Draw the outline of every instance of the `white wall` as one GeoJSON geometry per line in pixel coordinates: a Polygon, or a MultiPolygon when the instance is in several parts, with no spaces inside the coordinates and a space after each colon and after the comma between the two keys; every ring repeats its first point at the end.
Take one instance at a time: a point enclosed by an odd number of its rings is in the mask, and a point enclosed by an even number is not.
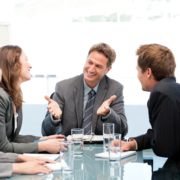
{"type": "MultiPolygon", "coordinates": [[[[8,44],[18,45],[23,48],[28,57],[29,61],[32,65],[32,75],[41,74],[56,74],[58,78],[53,78],[49,80],[49,87],[47,84],[47,79],[43,78],[34,78],[30,81],[22,84],[22,88],[26,104],[44,104],[48,103],[44,99],[44,95],[53,93],[56,82],[77,75],[81,73],[86,59],[89,48],[96,43],[103,42],[107,43],[114,48],[117,53],[117,59],[108,75],[124,85],[124,98],[126,106],[129,128],[129,136],[133,136],[137,135],[149,127],[147,111],[146,106],[135,106],[138,105],[146,105],[150,93],[142,92],[140,84],[136,76],[136,60],[135,51],[141,44],[158,43],[169,47],[173,52],[175,56],[177,65],[176,72],[178,82],[180,82],[180,53],[179,49],[180,35],[179,36],[180,28],[179,23],[180,17],[179,4],[179,0],[160,1],[138,0],[93,0],[89,1],[77,0],[66,0],[62,1],[52,0],[0,0],[0,25],[10,24],[10,32],[7,26],[0,27],[0,46],[8,44]],[[117,12],[117,20],[121,12],[132,17],[131,22],[79,22],[71,22],[72,18],[77,18],[82,17],[83,21],[85,16],[94,15],[102,15],[107,16],[117,12]],[[127,105],[136,105],[131,107],[127,105]]],[[[33,127],[29,124],[39,123],[36,133],[40,134],[40,126],[46,110],[45,105],[37,106],[33,106],[31,110],[28,106],[25,109],[24,123],[22,131],[27,135],[26,127],[31,134],[33,127]],[[36,109],[40,113],[37,118],[36,109]]]]}
{"type": "MultiPolygon", "coordinates": [[[[89,48],[94,44],[100,42],[105,42],[112,46],[117,53],[117,57],[112,69],[108,75],[120,82],[124,85],[125,104],[146,104],[149,94],[149,93],[141,91],[141,86],[137,78],[136,65],[136,60],[137,58],[135,54],[136,49],[142,44],[157,43],[165,45],[171,49],[175,56],[177,65],[176,72],[176,76],[180,78],[180,53],[178,44],[180,41],[180,28],[177,24],[169,23],[160,24],[152,23],[143,24],[133,23],[83,23],[53,24],[37,23],[36,25],[32,22],[26,23],[22,25],[20,24],[13,25],[13,44],[18,44],[23,47],[33,67],[32,70],[32,74],[55,74],[60,78],[51,80],[50,92],[54,92],[55,83],[60,80],[75,76],[81,73],[86,59],[89,48]],[[31,26],[36,28],[32,30],[31,26]]],[[[24,88],[24,97],[26,98],[27,97],[28,103],[35,103],[32,97],[30,101],[26,95],[28,89],[34,83],[30,82],[26,82],[22,87],[24,88]]],[[[38,103],[45,103],[43,98],[44,94],[39,93],[39,98],[41,95],[42,99],[38,103]]],[[[33,86],[35,87],[41,85],[38,84],[33,86]]]]}
{"type": "Polygon", "coordinates": [[[11,35],[10,32],[11,34],[10,27],[11,27],[9,23],[1,23],[0,21],[0,47],[6,45],[10,44],[11,40],[11,35]]]}
{"type": "MultiPolygon", "coordinates": [[[[141,44],[158,43],[169,47],[174,53],[177,63],[176,76],[180,78],[180,54],[179,50],[180,34],[179,36],[180,28],[179,24],[180,14],[178,10],[179,4],[179,0],[161,1],[136,1],[130,0],[126,1],[118,0],[107,0],[103,1],[99,0],[86,1],[80,0],[73,1],[69,0],[60,1],[52,0],[25,0],[0,0],[0,22],[9,22],[11,26],[10,38],[6,35],[7,31],[1,30],[0,38],[7,38],[10,44],[17,45],[23,48],[28,57],[29,61],[33,67],[31,71],[32,75],[41,74],[55,74],[59,78],[50,80],[48,89],[46,79],[34,79],[23,84],[22,87],[26,103],[34,103],[38,104],[45,103],[44,96],[48,91],[53,93],[55,84],[57,81],[81,74],[87,55],[89,49],[94,43],[105,42],[114,48],[117,54],[116,61],[108,75],[120,82],[124,85],[125,104],[146,104],[149,94],[141,91],[141,86],[136,77],[136,60],[135,51],[141,44]],[[113,13],[117,13],[117,20],[121,14],[132,16],[131,21],[127,22],[86,22],[71,22],[72,18],[77,18],[95,15],[102,15],[106,17],[113,13]]],[[[7,44],[2,41],[0,45],[7,44]]]]}

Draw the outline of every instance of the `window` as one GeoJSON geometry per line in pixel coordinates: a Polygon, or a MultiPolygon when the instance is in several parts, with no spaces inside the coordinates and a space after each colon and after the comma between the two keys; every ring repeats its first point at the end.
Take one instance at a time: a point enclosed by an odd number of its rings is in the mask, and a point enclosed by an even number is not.
{"type": "Polygon", "coordinates": [[[141,91],[141,86],[136,76],[136,59],[135,52],[139,45],[151,43],[158,43],[169,47],[173,52],[175,56],[177,65],[176,74],[178,82],[180,79],[180,70],[178,66],[180,63],[180,57],[179,48],[176,42],[180,41],[179,31],[180,33],[179,23],[180,17],[178,0],[90,0],[92,1],[84,0],[10,0],[4,1],[0,0],[0,22],[10,22],[11,28],[11,44],[16,44],[23,48],[28,57],[29,61],[32,65],[32,78],[30,82],[27,82],[22,85],[25,103],[39,104],[46,103],[44,99],[45,94],[51,94],[54,90],[56,82],[60,80],[75,76],[82,73],[89,48],[95,43],[104,42],[110,45],[117,52],[117,57],[112,69],[108,75],[120,82],[124,85],[124,90],[125,104],[146,104],[149,93],[141,91]],[[37,75],[42,75],[45,77],[37,77],[37,75]],[[55,75],[56,77],[49,77],[49,75],[55,75]]]}

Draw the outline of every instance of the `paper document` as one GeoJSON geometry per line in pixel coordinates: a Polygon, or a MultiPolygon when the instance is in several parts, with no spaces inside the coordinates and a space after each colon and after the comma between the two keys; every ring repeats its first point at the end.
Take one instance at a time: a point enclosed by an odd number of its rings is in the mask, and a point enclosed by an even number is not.
{"type": "Polygon", "coordinates": [[[45,166],[53,170],[54,171],[62,170],[61,169],[61,162],[60,164],[59,162],[55,164],[47,163],[45,166]]]}
{"type": "MultiPolygon", "coordinates": [[[[122,159],[132,155],[136,154],[136,151],[128,151],[126,152],[121,152],[120,154],[122,159]]],[[[104,152],[103,153],[95,154],[95,157],[102,158],[106,158],[104,159],[109,158],[109,153],[110,152],[104,152]]],[[[112,153],[112,156],[110,157],[119,157],[119,153],[115,153],[111,152],[110,153],[112,153]]]]}
{"type": "MultiPolygon", "coordinates": [[[[83,138],[84,141],[93,141],[91,142],[96,141],[103,141],[103,135],[84,135],[83,138]]],[[[67,140],[70,141],[72,141],[72,137],[70,134],[68,137],[67,135],[67,140]]]]}
{"type": "Polygon", "coordinates": [[[32,154],[24,153],[24,155],[34,157],[45,158],[55,161],[56,160],[61,156],[58,154],[32,154]]]}
{"type": "Polygon", "coordinates": [[[71,170],[67,164],[63,159],[62,161],[55,164],[48,163],[47,162],[45,166],[53,170],[53,171],[57,171],[62,169],[62,168],[66,170],[71,170]]]}
{"type": "Polygon", "coordinates": [[[93,135],[92,141],[103,141],[103,135],[95,135],[94,137],[93,135]]]}

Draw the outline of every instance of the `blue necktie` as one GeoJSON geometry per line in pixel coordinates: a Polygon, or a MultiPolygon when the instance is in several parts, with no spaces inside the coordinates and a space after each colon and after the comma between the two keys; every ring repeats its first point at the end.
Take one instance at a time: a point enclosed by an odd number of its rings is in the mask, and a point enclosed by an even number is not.
{"type": "Polygon", "coordinates": [[[84,135],[88,135],[91,134],[92,117],[93,112],[93,108],[95,97],[95,92],[93,89],[88,93],[90,94],[89,99],[86,106],[85,111],[85,113],[83,121],[83,126],[82,126],[84,130],[84,135]]]}

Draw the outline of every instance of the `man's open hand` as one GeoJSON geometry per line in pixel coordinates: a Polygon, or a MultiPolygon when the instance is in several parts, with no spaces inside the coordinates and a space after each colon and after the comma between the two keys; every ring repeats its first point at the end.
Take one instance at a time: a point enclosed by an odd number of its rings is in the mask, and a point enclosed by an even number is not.
{"type": "Polygon", "coordinates": [[[104,102],[103,103],[99,108],[97,111],[97,114],[100,115],[100,114],[104,116],[108,115],[110,111],[110,107],[109,107],[111,103],[116,97],[114,94],[113,96],[112,96],[107,100],[104,102]]]}
{"type": "Polygon", "coordinates": [[[49,111],[52,115],[55,120],[60,119],[60,118],[62,114],[62,112],[60,108],[58,103],[51,99],[47,96],[45,96],[45,99],[49,102],[49,106],[48,104],[47,109],[49,109],[49,111]]]}

